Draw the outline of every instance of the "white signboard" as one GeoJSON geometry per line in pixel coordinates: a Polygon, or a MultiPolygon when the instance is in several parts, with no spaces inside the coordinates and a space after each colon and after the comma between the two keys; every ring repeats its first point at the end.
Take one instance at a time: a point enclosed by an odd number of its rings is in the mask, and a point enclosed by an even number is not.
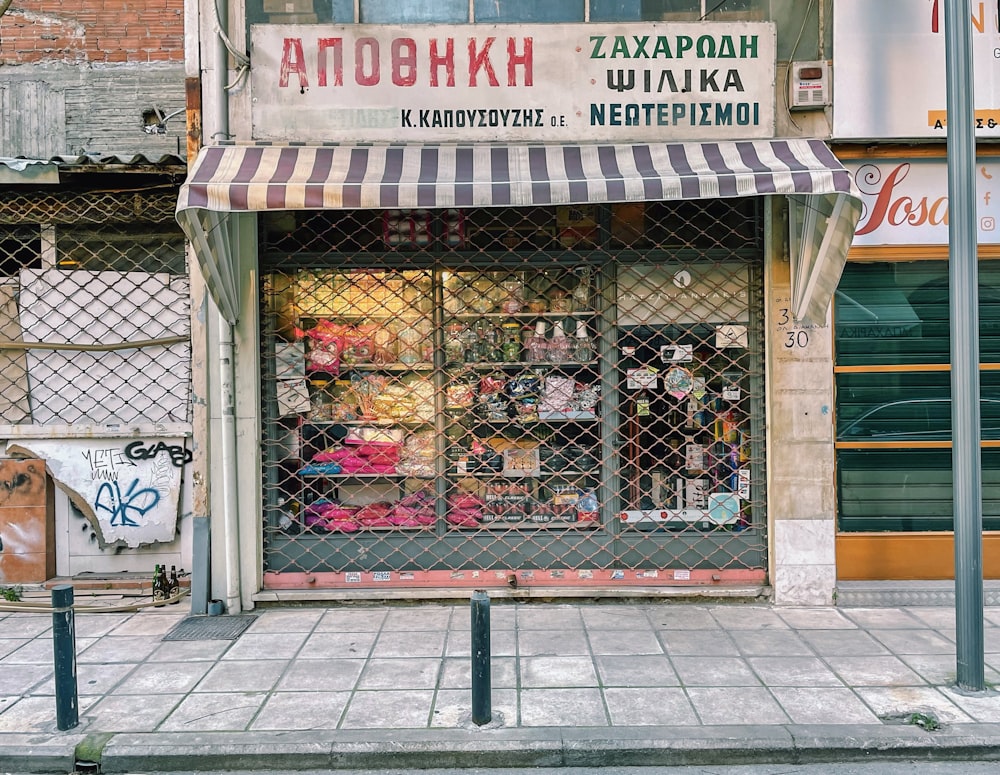
{"type": "MultiPolygon", "coordinates": [[[[948,243],[948,192],[946,160],[925,160],[878,159],[871,161],[846,161],[845,166],[853,175],[863,200],[862,213],[853,241],[852,246],[897,245],[942,245],[948,243]]],[[[979,244],[1000,244],[998,224],[1000,217],[1000,160],[987,161],[979,160],[976,166],[978,240],[979,244]]]]}
{"type": "MultiPolygon", "coordinates": [[[[946,139],[946,78],[945,67],[944,0],[839,0],[834,4],[833,129],[834,139],[904,139],[931,138],[946,139]]],[[[1000,137],[1000,36],[997,19],[997,3],[972,0],[971,7],[972,48],[976,137],[1000,137]]]]}
{"type": "Polygon", "coordinates": [[[684,265],[661,265],[641,264],[619,269],[617,300],[620,325],[658,325],[688,323],[741,323],[749,320],[749,275],[746,266],[726,264],[684,265]]]}
{"type": "Polygon", "coordinates": [[[183,467],[192,459],[183,439],[144,438],[140,439],[83,439],[25,440],[8,444],[8,452],[44,459],[54,480],[92,524],[103,545],[122,545],[132,548],[155,542],[169,542],[175,539],[183,467]]]}
{"type": "Polygon", "coordinates": [[[251,87],[253,135],[256,140],[339,141],[580,141],[704,140],[766,138],[774,135],[775,31],[773,23],[705,23],[568,24],[564,25],[252,25],[251,87]]]}

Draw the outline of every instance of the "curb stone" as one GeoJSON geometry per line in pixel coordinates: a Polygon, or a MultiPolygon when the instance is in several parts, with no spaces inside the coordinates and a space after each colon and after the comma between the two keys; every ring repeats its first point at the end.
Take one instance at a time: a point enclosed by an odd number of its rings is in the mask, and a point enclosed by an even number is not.
{"type": "MultiPolygon", "coordinates": [[[[488,730],[393,730],[390,737],[382,730],[323,730],[278,732],[118,733],[104,746],[100,763],[101,773],[123,773],[147,770],[177,771],[248,770],[380,769],[641,766],[744,764],[798,764],[903,759],[1000,761],[1000,724],[965,724],[930,733],[917,727],[858,725],[659,726],[608,728],[565,728],[547,727],[488,730]]],[[[40,741],[31,746],[27,735],[23,741],[0,740],[0,757],[7,766],[27,772],[43,772],[71,765],[77,740],[40,741]],[[46,749],[58,745],[58,753],[46,749]]]]}
{"type": "Polygon", "coordinates": [[[0,761],[3,771],[34,773],[71,772],[75,769],[77,745],[86,737],[82,734],[50,735],[43,733],[1,733],[0,738],[0,761]]]}

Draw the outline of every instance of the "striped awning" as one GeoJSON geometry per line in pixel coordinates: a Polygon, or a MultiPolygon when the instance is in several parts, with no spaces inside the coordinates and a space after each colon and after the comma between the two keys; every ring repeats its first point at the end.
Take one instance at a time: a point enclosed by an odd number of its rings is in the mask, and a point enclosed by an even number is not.
{"type": "Polygon", "coordinates": [[[792,274],[794,315],[801,320],[822,321],[839,278],[860,212],[860,199],[847,172],[823,141],[806,139],[706,143],[510,145],[405,144],[401,145],[223,145],[202,148],[181,189],[176,217],[193,243],[209,289],[225,317],[233,323],[238,317],[238,220],[225,215],[273,210],[328,209],[370,209],[527,206],[787,195],[805,208],[796,221],[802,233],[794,238],[802,253],[792,274]]]}

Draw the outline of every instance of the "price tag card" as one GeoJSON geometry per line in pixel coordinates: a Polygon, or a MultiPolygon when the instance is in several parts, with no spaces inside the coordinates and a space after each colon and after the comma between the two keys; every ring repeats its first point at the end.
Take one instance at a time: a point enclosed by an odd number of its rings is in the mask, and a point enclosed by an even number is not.
{"type": "Polygon", "coordinates": [[[743,325],[718,325],[715,330],[715,345],[716,349],[735,348],[747,349],[748,345],[748,333],[747,326],[743,325]]]}
{"type": "Polygon", "coordinates": [[[636,368],[627,370],[627,389],[631,390],[650,389],[656,389],[658,382],[658,373],[655,369],[647,368],[636,368]]]}

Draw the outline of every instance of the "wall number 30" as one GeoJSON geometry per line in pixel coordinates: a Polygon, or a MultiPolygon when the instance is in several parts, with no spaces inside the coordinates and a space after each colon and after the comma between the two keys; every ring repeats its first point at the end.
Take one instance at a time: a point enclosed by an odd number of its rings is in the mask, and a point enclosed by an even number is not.
{"type": "Polygon", "coordinates": [[[796,331],[788,331],[784,347],[788,349],[797,348],[805,348],[809,343],[809,335],[808,331],[802,330],[796,331]]]}

